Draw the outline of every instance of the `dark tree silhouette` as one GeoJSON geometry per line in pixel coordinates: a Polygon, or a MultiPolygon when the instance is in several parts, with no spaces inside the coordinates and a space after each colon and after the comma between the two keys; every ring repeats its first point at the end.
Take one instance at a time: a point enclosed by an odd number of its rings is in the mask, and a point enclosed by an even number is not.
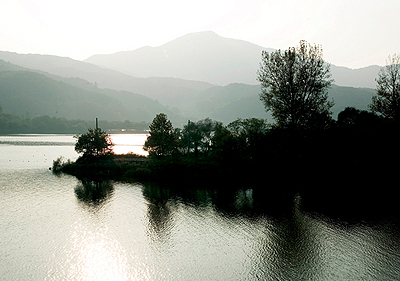
{"type": "Polygon", "coordinates": [[[333,105],[333,101],[328,101],[328,95],[327,91],[333,81],[330,72],[330,65],[323,61],[322,50],[320,46],[316,45],[313,46],[305,41],[300,41],[300,46],[296,48],[292,47],[282,52],[280,50],[270,53],[262,51],[262,59],[258,73],[258,81],[261,81],[262,91],[260,97],[267,111],[270,110],[279,127],[299,129],[300,128],[308,128],[316,126],[322,126],[331,119],[331,114],[330,109],[333,105]],[[325,121],[321,125],[321,120],[325,121]]]}
{"type": "Polygon", "coordinates": [[[186,125],[184,127],[182,131],[182,135],[181,140],[182,146],[186,148],[190,151],[194,151],[195,155],[198,155],[199,151],[207,153],[211,150],[213,136],[215,132],[216,127],[220,122],[209,119],[211,118],[207,118],[196,122],[190,122],[186,125]]]}
{"type": "Polygon", "coordinates": [[[338,114],[337,122],[338,128],[360,129],[366,129],[370,130],[375,129],[382,127],[382,118],[375,114],[371,112],[364,110],[360,110],[353,107],[347,107],[338,114]]]}
{"type": "Polygon", "coordinates": [[[372,104],[368,105],[373,112],[380,114],[384,117],[394,121],[398,123],[400,122],[400,55],[394,55],[393,57],[389,56],[387,60],[387,65],[381,69],[378,75],[377,84],[377,91],[376,95],[372,97],[372,104]]]}
{"type": "Polygon", "coordinates": [[[171,155],[178,149],[179,145],[179,136],[176,131],[173,127],[171,122],[167,118],[167,114],[161,113],[155,117],[149,127],[150,130],[149,133],[150,134],[145,142],[143,149],[146,151],[148,151],[150,156],[155,156],[159,157],[171,155]]]}
{"type": "Polygon", "coordinates": [[[79,153],[83,153],[83,156],[100,156],[105,155],[112,154],[113,150],[112,151],[113,144],[110,136],[104,131],[99,128],[97,129],[93,129],[89,128],[87,133],[74,136],[77,140],[75,147],[75,151],[79,153]]]}

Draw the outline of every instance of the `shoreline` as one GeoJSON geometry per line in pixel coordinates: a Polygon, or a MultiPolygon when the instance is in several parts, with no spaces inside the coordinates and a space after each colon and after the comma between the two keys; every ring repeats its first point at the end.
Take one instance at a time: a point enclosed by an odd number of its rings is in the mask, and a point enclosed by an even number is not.
{"type": "Polygon", "coordinates": [[[234,171],[204,159],[197,159],[181,157],[160,160],[132,154],[123,155],[109,155],[98,158],[94,157],[79,159],[75,162],[63,163],[58,170],[53,168],[54,173],[60,172],[72,175],[78,178],[93,181],[111,180],[121,182],[139,182],[145,184],[159,184],[168,189],[173,189],[178,191],[202,189],[218,190],[222,194],[245,188],[254,190],[258,196],[264,197],[265,204],[279,208],[274,202],[289,203],[297,196],[301,196],[304,209],[310,213],[320,213],[332,218],[342,217],[349,221],[370,220],[392,217],[400,220],[400,213],[397,208],[398,202],[397,191],[390,185],[391,179],[379,179],[379,177],[371,177],[361,180],[362,170],[356,171],[351,175],[346,171],[329,180],[322,173],[320,178],[310,178],[299,173],[288,176],[275,170],[270,172],[267,180],[261,180],[265,175],[239,168],[234,171]]]}

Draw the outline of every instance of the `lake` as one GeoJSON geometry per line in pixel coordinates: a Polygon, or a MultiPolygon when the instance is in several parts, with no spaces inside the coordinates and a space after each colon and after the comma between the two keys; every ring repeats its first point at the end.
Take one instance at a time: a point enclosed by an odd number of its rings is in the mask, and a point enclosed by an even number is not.
{"type": "MultiPolygon", "coordinates": [[[[305,212],[302,208],[302,199],[298,196],[281,201],[261,196],[255,188],[245,187],[224,191],[188,185],[184,190],[161,184],[81,181],[74,177],[66,175],[55,175],[48,169],[59,155],[74,160],[79,156],[74,152],[74,139],[68,135],[15,135],[0,137],[0,280],[364,280],[400,280],[400,230],[397,223],[389,218],[371,222],[360,221],[350,223],[318,214],[305,212]]],[[[144,153],[141,149],[147,135],[117,135],[112,137],[117,144],[114,151],[144,153]]]]}

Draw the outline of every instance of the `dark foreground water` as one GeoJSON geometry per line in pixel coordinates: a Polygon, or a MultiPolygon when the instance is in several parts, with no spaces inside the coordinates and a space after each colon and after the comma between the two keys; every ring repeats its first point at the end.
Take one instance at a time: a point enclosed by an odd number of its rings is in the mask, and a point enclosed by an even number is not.
{"type": "Polygon", "coordinates": [[[73,159],[76,155],[73,150],[73,139],[69,136],[22,136],[12,139],[0,136],[0,280],[400,280],[400,230],[390,219],[368,222],[349,223],[302,211],[301,197],[294,197],[280,207],[272,198],[262,198],[257,191],[247,187],[233,192],[218,191],[202,188],[177,190],[170,186],[150,184],[106,182],[99,183],[83,181],[67,175],[55,176],[48,169],[52,160],[62,155],[73,159]],[[274,208],[267,208],[273,202],[274,208]]]}

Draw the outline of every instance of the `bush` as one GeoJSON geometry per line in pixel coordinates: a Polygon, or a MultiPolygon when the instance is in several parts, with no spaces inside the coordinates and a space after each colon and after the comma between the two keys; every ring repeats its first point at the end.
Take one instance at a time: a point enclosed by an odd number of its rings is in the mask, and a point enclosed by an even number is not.
{"type": "Polygon", "coordinates": [[[70,159],[67,159],[67,160],[62,156],[60,156],[60,157],[53,161],[52,169],[53,173],[60,173],[62,170],[66,165],[70,165],[72,163],[70,159]]]}

